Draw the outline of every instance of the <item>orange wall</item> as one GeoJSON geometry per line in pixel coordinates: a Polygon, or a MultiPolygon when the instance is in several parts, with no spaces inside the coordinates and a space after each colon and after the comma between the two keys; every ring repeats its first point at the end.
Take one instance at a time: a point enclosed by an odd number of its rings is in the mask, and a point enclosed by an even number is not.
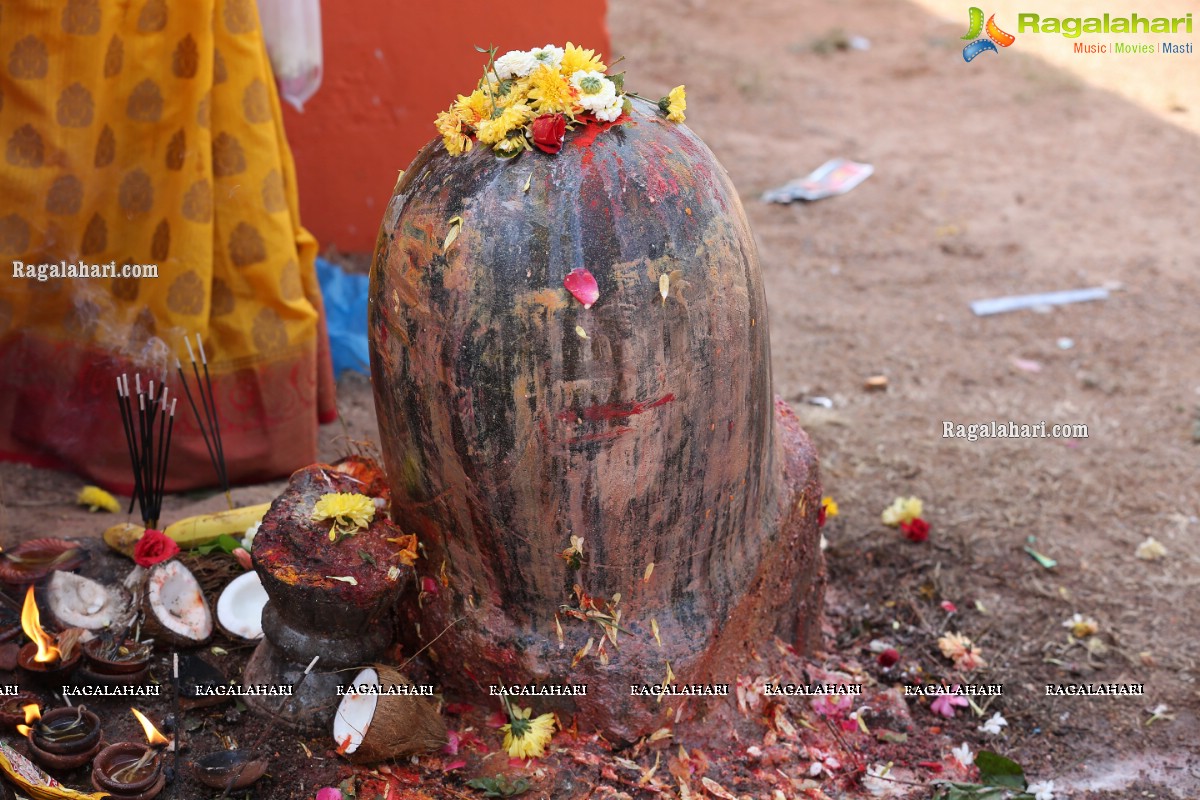
{"type": "Polygon", "coordinates": [[[332,243],[344,252],[371,252],[385,206],[400,170],[407,168],[421,146],[436,136],[433,117],[479,81],[486,56],[475,52],[474,46],[496,45],[499,52],[570,41],[610,56],[605,0],[517,5],[476,0],[452,2],[400,3],[393,0],[327,0],[322,3],[324,78],[321,88],[300,114],[285,104],[285,125],[297,166],[303,224],[317,236],[323,249],[332,243]]]}

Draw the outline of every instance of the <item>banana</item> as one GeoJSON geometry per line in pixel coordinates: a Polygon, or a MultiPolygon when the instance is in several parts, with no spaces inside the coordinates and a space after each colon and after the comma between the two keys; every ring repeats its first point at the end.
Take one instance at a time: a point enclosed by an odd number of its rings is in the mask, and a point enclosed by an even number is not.
{"type": "Polygon", "coordinates": [[[105,530],[102,536],[104,542],[112,549],[132,559],[136,544],[145,532],[145,527],[131,523],[119,523],[105,530]]]}
{"type": "Polygon", "coordinates": [[[240,539],[248,527],[261,520],[271,506],[271,502],[250,506],[219,512],[195,516],[176,521],[165,528],[163,532],[183,549],[195,548],[214,542],[222,535],[230,535],[240,539]]]}

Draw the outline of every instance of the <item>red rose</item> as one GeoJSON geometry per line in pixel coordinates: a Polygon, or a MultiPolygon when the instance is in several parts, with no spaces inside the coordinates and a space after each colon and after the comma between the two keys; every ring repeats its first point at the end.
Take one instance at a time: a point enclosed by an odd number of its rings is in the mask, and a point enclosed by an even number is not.
{"type": "Polygon", "coordinates": [[[134,562],[143,567],[149,567],[169,559],[179,553],[180,549],[176,542],[159,530],[147,529],[144,534],[135,545],[134,554],[134,562]]]}
{"type": "Polygon", "coordinates": [[[882,667],[886,669],[891,667],[898,663],[900,656],[897,649],[888,647],[877,655],[877,663],[882,667]]]}
{"type": "Polygon", "coordinates": [[[911,541],[920,543],[926,541],[928,537],[931,525],[921,518],[917,517],[909,522],[901,523],[900,527],[906,538],[911,541]]]}
{"type": "Polygon", "coordinates": [[[543,114],[532,121],[532,141],[537,148],[547,153],[556,154],[561,150],[564,140],[566,128],[566,118],[561,114],[543,114]]]}

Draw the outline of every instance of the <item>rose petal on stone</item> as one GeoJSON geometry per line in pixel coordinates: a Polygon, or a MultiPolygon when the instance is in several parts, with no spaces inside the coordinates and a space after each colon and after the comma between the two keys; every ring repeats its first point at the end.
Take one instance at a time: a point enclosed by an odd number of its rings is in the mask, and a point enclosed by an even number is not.
{"type": "Polygon", "coordinates": [[[586,268],[575,268],[564,279],[564,286],[587,310],[599,299],[599,292],[597,283],[594,277],[586,268]]]}

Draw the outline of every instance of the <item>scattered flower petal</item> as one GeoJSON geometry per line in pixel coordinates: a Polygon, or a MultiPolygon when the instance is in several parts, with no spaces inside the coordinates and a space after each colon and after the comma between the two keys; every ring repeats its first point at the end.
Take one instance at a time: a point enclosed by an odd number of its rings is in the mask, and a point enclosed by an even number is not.
{"type": "Polygon", "coordinates": [[[1033,795],[1036,800],[1054,800],[1054,781],[1041,781],[1028,785],[1026,792],[1033,795]]]}
{"type": "Polygon", "coordinates": [[[76,497],[76,503],[82,506],[87,506],[90,512],[95,512],[101,510],[112,513],[119,513],[120,505],[114,496],[108,492],[96,486],[89,485],[82,488],[76,497]]]}
{"type": "Polygon", "coordinates": [[[999,735],[1003,727],[1007,727],[1008,723],[1000,712],[995,712],[991,718],[978,727],[978,730],[991,735],[999,735]]]}
{"type": "Polygon", "coordinates": [[[585,309],[589,309],[599,298],[598,285],[595,278],[586,268],[575,268],[564,279],[564,286],[572,295],[578,301],[583,305],[585,309]]]}
{"type": "Polygon", "coordinates": [[[1158,560],[1163,558],[1167,555],[1167,551],[1165,547],[1153,537],[1149,537],[1138,546],[1135,554],[1138,559],[1150,561],[1158,560]]]}
{"type": "Polygon", "coordinates": [[[954,759],[960,763],[964,767],[968,767],[975,762],[975,756],[970,749],[967,743],[963,742],[960,746],[951,750],[954,759]]]}
{"type": "Polygon", "coordinates": [[[1072,617],[1064,621],[1062,625],[1070,630],[1073,637],[1079,639],[1083,639],[1098,632],[1099,628],[1098,623],[1090,617],[1086,618],[1076,612],[1072,617]]]}
{"type": "Polygon", "coordinates": [[[928,538],[930,529],[930,524],[923,519],[918,517],[906,522],[901,522],[899,526],[907,539],[917,543],[925,542],[928,538]]]}
{"type": "Polygon", "coordinates": [[[956,714],[955,707],[966,707],[970,704],[967,698],[959,694],[944,694],[937,696],[931,704],[930,709],[936,714],[949,718],[953,718],[956,714]]]}
{"type": "Polygon", "coordinates": [[[899,527],[902,523],[909,522],[923,515],[923,502],[918,497],[911,497],[905,498],[897,497],[893,502],[882,514],[882,523],[890,527],[899,527]]]}

